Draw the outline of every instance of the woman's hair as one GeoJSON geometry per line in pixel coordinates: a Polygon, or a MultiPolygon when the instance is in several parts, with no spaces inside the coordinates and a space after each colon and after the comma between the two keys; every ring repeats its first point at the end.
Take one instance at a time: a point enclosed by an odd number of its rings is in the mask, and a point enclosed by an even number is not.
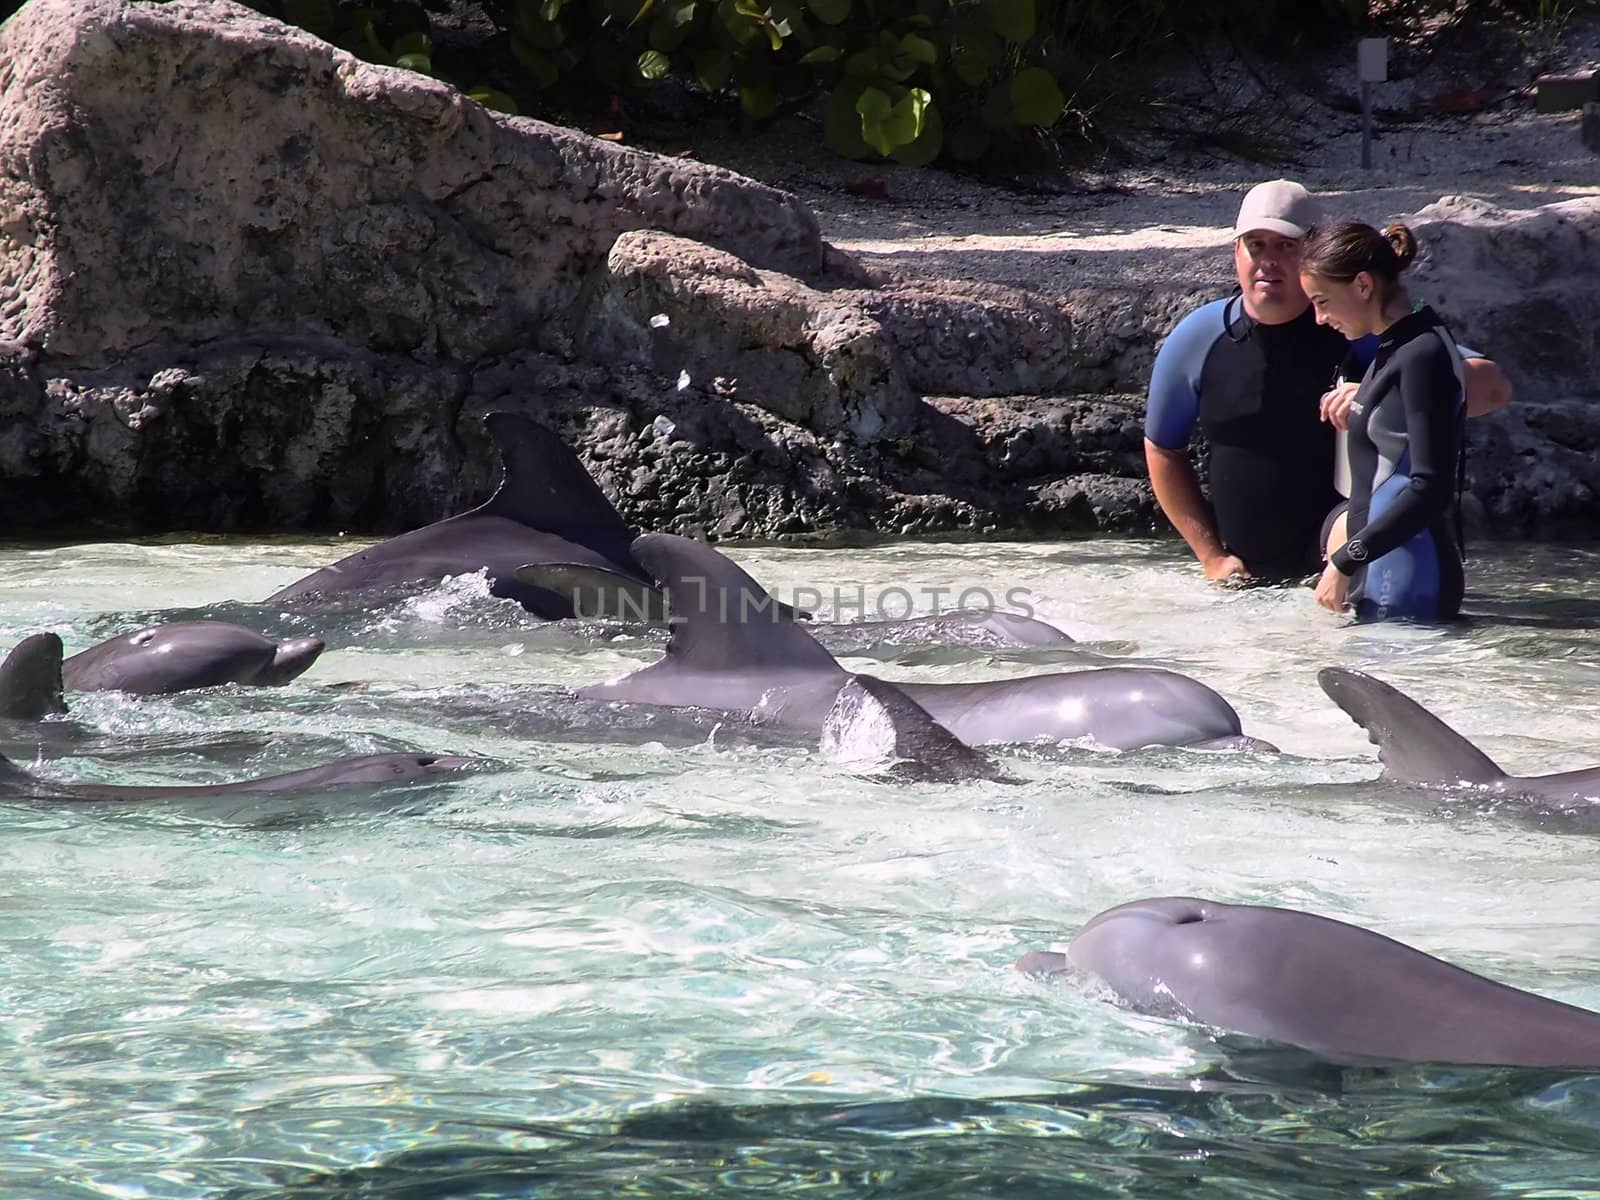
{"type": "Polygon", "coordinates": [[[1415,259],[1418,248],[1415,236],[1407,226],[1397,223],[1390,224],[1381,233],[1371,226],[1358,222],[1342,222],[1312,229],[1303,244],[1300,259],[1300,270],[1304,273],[1339,282],[1347,282],[1363,271],[1369,272],[1384,285],[1382,290],[1386,293],[1395,287],[1399,276],[1415,259]]]}

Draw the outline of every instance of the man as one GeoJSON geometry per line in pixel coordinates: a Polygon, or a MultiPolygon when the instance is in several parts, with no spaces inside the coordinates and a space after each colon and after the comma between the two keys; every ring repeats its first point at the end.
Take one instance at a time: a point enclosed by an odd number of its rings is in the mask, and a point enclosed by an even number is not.
{"type": "MultiPolygon", "coordinates": [[[[1245,196],[1235,224],[1233,258],[1241,294],[1206,304],[1180,321],[1159,351],[1152,374],[1145,427],[1146,459],[1156,499],[1212,581],[1299,579],[1319,569],[1321,524],[1340,498],[1334,487],[1335,428],[1344,428],[1355,384],[1340,384],[1338,373],[1347,358],[1364,360],[1335,330],[1319,324],[1299,281],[1300,243],[1319,216],[1315,200],[1300,183],[1279,179],[1256,186],[1245,196]],[[1187,451],[1196,423],[1204,430],[1209,446],[1209,506],[1187,451]]],[[[1510,383],[1493,363],[1474,356],[1467,364],[1467,411],[1472,417],[1506,404],[1510,397],[1510,383]]]]}

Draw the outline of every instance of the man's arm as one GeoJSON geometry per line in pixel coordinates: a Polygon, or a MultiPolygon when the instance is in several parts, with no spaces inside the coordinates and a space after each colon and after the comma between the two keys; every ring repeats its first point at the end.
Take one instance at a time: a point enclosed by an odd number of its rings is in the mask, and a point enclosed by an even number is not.
{"type": "Polygon", "coordinates": [[[1494,361],[1480,357],[1469,357],[1464,360],[1466,416],[1477,417],[1504,407],[1510,402],[1513,394],[1513,385],[1494,361]]]}
{"type": "Polygon", "coordinates": [[[1156,445],[1146,437],[1144,445],[1148,470],[1158,504],[1195,555],[1208,580],[1226,579],[1231,576],[1250,577],[1250,573],[1239,557],[1227,553],[1216,531],[1209,507],[1202,494],[1187,449],[1170,449],[1156,445]]]}
{"type": "MultiPolygon", "coordinates": [[[[1470,418],[1481,416],[1507,406],[1513,395],[1513,385],[1493,360],[1475,356],[1464,358],[1466,416],[1470,418]]],[[[1342,382],[1323,395],[1321,402],[1322,419],[1330,422],[1340,431],[1348,429],[1350,404],[1359,388],[1358,382],[1342,382]]]]}
{"type": "Polygon", "coordinates": [[[1228,301],[1216,301],[1199,309],[1180,321],[1158,351],[1152,372],[1145,419],[1145,455],[1155,497],[1162,510],[1192,550],[1209,580],[1251,576],[1243,561],[1225,551],[1189,457],[1189,444],[1199,417],[1199,375],[1210,347],[1224,327],[1228,301]]]}

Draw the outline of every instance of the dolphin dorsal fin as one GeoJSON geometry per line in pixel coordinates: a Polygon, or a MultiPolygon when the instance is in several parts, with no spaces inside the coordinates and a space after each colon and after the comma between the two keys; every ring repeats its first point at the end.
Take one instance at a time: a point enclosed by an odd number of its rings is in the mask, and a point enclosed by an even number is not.
{"type": "Polygon", "coordinates": [[[28,636],[15,646],[0,664],[0,718],[28,721],[68,711],[64,701],[62,672],[63,645],[60,637],[51,631],[28,636]]]}
{"type": "Polygon", "coordinates": [[[525,416],[504,411],[486,414],[485,425],[501,456],[503,468],[501,481],[491,498],[472,512],[479,514],[495,514],[595,549],[620,563],[626,563],[627,548],[635,535],[574,453],[557,434],[525,416]]]}
{"type": "Polygon", "coordinates": [[[997,779],[1001,777],[983,754],[960,740],[899,688],[869,675],[850,675],[841,688],[823,725],[822,752],[845,762],[893,757],[910,768],[910,773],[921,781],[946,782],[978,778],[997,779]]]}
{"type": "Polygon", "coordinates": [[[1447,724],[1394,687],[1360,671],[1347,668],[1325,668],[1318,673],[1318,682],[1328,696],[1366,731],[1377,748],[1386,778],[1407,784],[1496,783],[1507,777],[1500,767],[1447,724]]]}
{"type": "Polygon", "coordinates": [[[843,672],[833,657],[742,569],[710,546],[675,534],[644,534],[632,543],[633,558],[667,591],[671,633],[666,659],[678,667],[711,672],[757,667],[843,672]]]}

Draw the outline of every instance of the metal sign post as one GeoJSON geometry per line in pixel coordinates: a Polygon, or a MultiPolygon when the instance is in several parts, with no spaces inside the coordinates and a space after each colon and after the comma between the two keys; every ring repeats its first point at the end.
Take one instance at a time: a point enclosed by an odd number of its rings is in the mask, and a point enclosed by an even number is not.
{"type": "Polygon", "coordinates": [[[1361,164],[1364,169],[1370,169],[1372,165],[1371,143],[1372,137],[1371,84],[1387,81],[1387,38],[1362,38],[1358,44],[1358,76],[1361,86],[1362,130],[1362,151],[1361,164]]]}

